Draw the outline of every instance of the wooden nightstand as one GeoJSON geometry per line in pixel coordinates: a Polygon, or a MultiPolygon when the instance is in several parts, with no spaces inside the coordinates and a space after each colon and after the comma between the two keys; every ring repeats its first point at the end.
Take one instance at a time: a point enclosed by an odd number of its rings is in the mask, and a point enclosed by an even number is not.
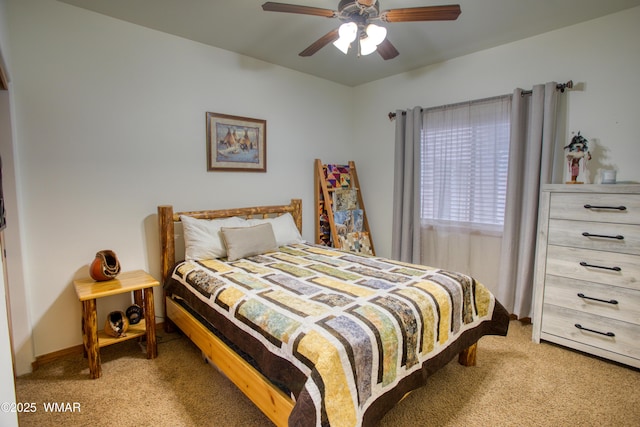
{"type": "Polygon", "coordinates": [[[107,281],[97,282],[90,278],[75,280],[74,285],[78,297],[82,304],[82,327],[84,347],[89,361],[90,378],[95,379],[101,376],[100,348],[141,336],[146,334],[147,352],[147,359],[157,358],[157,345],[156,338],[153,287],[159,286],[159,282],[143,270],[136,270],[119,274],[115,279],[107,281]],[[103,297],[120,294],[133,291],[134,302],[144,309],[144,319],[137,324],[129,326],[125,337],[115,338],[106,334],[102,329],[98,329],[97,311],[96,300],[103,297]]]}

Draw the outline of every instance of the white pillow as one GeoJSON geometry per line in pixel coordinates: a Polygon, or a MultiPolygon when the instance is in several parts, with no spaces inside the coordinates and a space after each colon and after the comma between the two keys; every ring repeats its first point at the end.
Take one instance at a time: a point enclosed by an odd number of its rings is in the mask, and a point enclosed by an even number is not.
{"type": "Polygon", "coordinates": [[[251,225],[255,225],[265,223],[270,223],[272,226],[276,241],[278,247],[296,243],[302,243],[304,242],[292,216],[290,213],[286,213],[277,217],[261,219],[250,219],[246,221],[251,225]]]}
{"type": "Polygon", "coordinates": [[[198,219],[182,215],[180,217],[183,227],[185,246],[185,260],[191,260],[214,259],[228,256],[220,231],[220,227],[239,227],[248,226],[247,222],[244,218],[234,217],[217,220],[208,220],[198,219]]]}
{"type": "Polygon", "coordinates": [[[270,252],[277,251],[278,249],[271,224],[267,223],[263,223],[254,226],[244,227],[225,227],[221,228],[221,233],[227,249],[227,257],[228,261],[233,261],[238,259],[270,252]]]}

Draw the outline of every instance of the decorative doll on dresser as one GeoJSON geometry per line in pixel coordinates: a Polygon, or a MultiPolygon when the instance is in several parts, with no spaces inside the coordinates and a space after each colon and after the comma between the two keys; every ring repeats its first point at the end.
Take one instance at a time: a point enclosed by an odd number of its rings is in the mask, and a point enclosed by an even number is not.
{"type": "Polygon", "coordinates": [[[586,163],[591,159],[591,155],[588,149],[588,143],[587,139],[580,135],[579,131],[571,140],[570,144],[564,147],[567,152],[567,156],[569,171],[572,180],[565,183],[570,184],[582,184],[585,182],[577,181],[577,179],[580,174],[580,165],[582,159],[582,167],[583,171],[586,170],[586,163]]]}

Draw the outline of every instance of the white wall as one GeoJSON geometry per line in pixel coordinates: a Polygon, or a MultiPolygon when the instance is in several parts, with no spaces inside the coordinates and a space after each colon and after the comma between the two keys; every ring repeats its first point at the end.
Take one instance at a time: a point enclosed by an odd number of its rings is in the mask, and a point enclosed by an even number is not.
{"type": "Polygon", "coordinates": [[[551,81],[562,83],[572,79],[577,88],[560,96],[567,112],[565,141],[569,142],[572,132],[579,131],[591,141],[590,150],[595,157],[589,165],[594,171],[605,166],[618,169],[618,180],[640,181],[640,145],[638,141],[638,100],[640,96],[640,50],[637,45],[640,38],[640,6],[629,10],[527,39],[381,80],[355,88],[354,99],[358,106],[354,113],[357,131],[350,156],[356,161],[377,253],[384,256],[390,256],[391,243],[394,137],[395,123],[386,119],[388,112],[417,106],[430,107],[510,93],[517,87],[529,89],[535,84],[551,81]]]}
{"type": "MultiPolygon", "coordinates": [[[[11,402],[15,402],[14,375],[14,364],[11,350],[10,323],[10,309],[8,303],[8,285],[5,280],[4,264],[0,260],[0,385],[0,403],[11,402]]],[[[8,91],[0,91],[0,152],[4,166],[9,157],[5,155],[5,146],[11,144],[10,132],[9,95],[8,91]]],[[[5,426],[17,426],[18,424],[16,412],[0,410],[0,425],[5,426]]],[[[6,228],[2,232],[6,241],[7,233],[6,228]]],[[[1,15],[3,5],[0,0],[0,17],[1,15]]],[[[3,56],[0,48],[0,60],[3,56]]],[[[3,185],[5,172],[3,167],[3,185]]],[[[0,245],[0,250],[4,250],[4,247],[0,245]]],[[[30,339],[28,347],[30,350],[30,339]]],[[[7,184],[2,186],[6,188],[7,184]]]]}
{"type": "MultiPolygon", "coordinates": [[[[172,204],[178,209],[220,208],[289,202],[291,197],[301,197],[305,208],[303,237],[313,240],[313,158],[342,159],[343,142],[352,136],[350,88],[222,50],[120,21],[51,0],[8,1],[8,16],[17,142],[21,186],[25,276],[23,285],[30,297],[26,305],[11,308],[30,312],[35,357],[80,344],[80,306],[72,285],[73,279],[88,275],[88,266],[98,249],[114,249],[124,270],[145,268],[159,279],[159,248],[155,213],[158,204],[172,204]],[[205,115],[208,111],[267,120],[267,173],[207,172],[205,149],[205,115]]],[[[99,319],[104,319],[109,310],[126,308],[129,300],[115,297],[99,305],[99,319]]],[[[156,294],[156,307],[162,309],[160,289],[156,294]]]]}
{"type": "MultiPolygon", "coordinates": [[[[28,312],[33,335],[33,353],[37,356],[80,344],[80,307],[73,290],[72,279],[87,274],[87,266],[98,249],[114,249],[125,269],[145,268],[159,278],[158,248],[155,215],[157,204],[173,203],[178,210],[286,202],[291,196],[304,198],[304,237],[313,240],[313,193],[312,160],[317,157],[333,162],[355,159],[378,254],[390,255],[394,124],[386,119],[387,112],[419,105],[427,107],[511,92],[516,87],[530,88],[532,84],[573,79],[580,88],[564,95],[567,111],[567,132],[579,130],[606,153],[605,162],[618,168],[618,180],[640,180],[640,172],[632,167],[640,158],[640,146],[635,143],[637,111],[633,102],[640,95],[637,74],[640,53],[633,42],[640,39],[640,7],[628,11],[354,88],[349,88],[207,46],[139,27],[51,0],[8,0],[9,41],[15,115],[15,133],[20,215],[22,228],[24,280],[11,283],[27,296],[23,304],[12,300],[13,312],[28,312]],[[206,173],[205,146],[205,111],[267,119],[268,173],[206,173]]],[[[101,319],[111,306],[102,307],[101,319]]],[[[159,291],[155,305],[161,308],[159,291]]]]}
{"type": "MultiPolygon", "coordinates": [[[[9,333],[8,316],[5,291],[4,268],[0,261],[0,359],[0,383],[2,386],[0,389],[0,403],[16,403],[16,398],[14,384],[14,375],[12,355],[9,350],[11,345],[9,333]]],[[[17,412],[8,411],[4,410],[0,411],[0,425],[8,427],[18,426],[17,412]]]]}
{"type": "MultiPolygon", "coordinates": [[[[5,268],[4,263],[0,262],[0,385],[0,403],[16,403],[14,375],[14,361],[11,350],[10,309],[8,302],[8,285],[5,279],[5,268]]],[[[15,203],[15,182],[13,172],[13,156],[11,130],[10,98],[8,90],[1,90],[0,95],[0,156],[3,162],[2,178],[3,194],[5,202],[9,200],[15,203]]],[[[5,17],[6,0],[0,0],[0,62],[8,80],[9,78],[6,63],[6,31],[7,23],[5,17]]],[[[8,427],[18,426],[17,412],[2,410],[0,414],[0,425],[8,427]]],[[[15,208],[6,214],[15,224],[11,230],[6,228],[2,231],[5,242],[9,236],[13,239],[17,236],[15,222],[15,208]]],[[[28,357],[32,356],[29,338],[27,348],[29,349],[28,357]]],[[[16,300],[23,300],[19,296],[16,300]]],[[[5,248],[0,246],[0,251],[5,248]]]]}

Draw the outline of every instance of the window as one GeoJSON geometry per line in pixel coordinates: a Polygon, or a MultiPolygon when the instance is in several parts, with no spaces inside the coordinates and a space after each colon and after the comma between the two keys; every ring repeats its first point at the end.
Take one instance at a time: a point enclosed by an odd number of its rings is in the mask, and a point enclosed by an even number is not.
{"type": "Polygon", "coordinates": [[[423,111],[423,128],[421,134],[421,216],[423,224],[442,224],[467,227],[478,230],[493,231],[502,231],[504,219],[507,179],[509,146],[511,95],[431,109],[423,111]]]}

